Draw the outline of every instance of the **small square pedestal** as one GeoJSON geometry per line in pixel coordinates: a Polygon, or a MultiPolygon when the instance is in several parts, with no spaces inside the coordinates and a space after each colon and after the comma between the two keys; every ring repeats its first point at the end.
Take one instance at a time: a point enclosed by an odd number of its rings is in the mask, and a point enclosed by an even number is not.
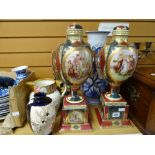
{"type": "Polygon", "coordinates": [[[101,127],[106,127],[119,126],[117,127],[124,126],[130,126],[132,125],[128,117],[129,106],[123,97],[119,100],[111,100],[107,98],[105,94],[102,94],[101,97],[101,102],[98,108],[95,109],[97,115],[98,121],[101,127]]]}
{"type": "Polygon", "coordinates": [[[68,102],[66,98],[68,98],[66,97],[68,96],[64,97],[63,101],[62,116],[62,122],[60,132],[63,131],[68,131],[68,130],[72,131],[79,130],[79,131],[86,130],[91,130],[92,128],[89,122],[89,118],[88,117],[89,112],[86,102],[85,98],[82,102],[78,103],[72,103],[68,102]]]}

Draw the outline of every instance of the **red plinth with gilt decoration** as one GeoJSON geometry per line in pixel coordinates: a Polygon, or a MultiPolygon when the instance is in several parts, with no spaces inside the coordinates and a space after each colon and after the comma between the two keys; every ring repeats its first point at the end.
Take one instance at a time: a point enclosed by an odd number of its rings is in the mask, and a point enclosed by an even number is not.
{"type": "Polygon", "coordinates": [[[103,127],[111,127],[116,126],[120,127],[127,126],[131,126],[132,124],[130,120],[128,118],[129,106],[123,97],[122,96],[120,100],[111,100],[107,98],[105,94],[102,94],[101,97],[101,102],[98,108],[95,109],[98,121],[100,126],[103,127]]]}
{"type": "Polygon", "coordinates": [[[63,106],[61,116],[62,116],[62,120],[60,132],[65,131],[76,131],[91,130],[92,128],[90,123],[89,122],[89,116],[88,118],[89,111],[85,98],[82,96],[84,99],[82,102],[78,103],[71,103],[67,101],[67,97],[69,96],[65,96],[63,100],[63,106]]]}

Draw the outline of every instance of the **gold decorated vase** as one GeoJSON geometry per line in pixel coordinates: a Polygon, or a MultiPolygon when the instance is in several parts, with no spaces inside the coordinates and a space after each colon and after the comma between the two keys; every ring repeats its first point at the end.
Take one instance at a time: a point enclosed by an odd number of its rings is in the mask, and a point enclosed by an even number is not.
{"type": "Polygon", "coordinates": [[[104,76],[107,80],[109,83],[111,87],[111,91],[109,92],[105,95],[108,99],[113,100],[119,100],[121,99],[121,95],[119,93],[118,89],[122,83],[132,76],[135,70],[137,62],[138,57],[136,47],[135,49],[134,45],[128,43],[128,36],[129,28],[125,26],[118,26],[113,29],[112,38],[112,43],[104,48],[105,52],[105,61],[104,76]]]}
{"type": "Polygon", "coordinates": [[[61,76],[61,78],[65,83],[66,84],[71,86],[71,91],[72,89],[71,95],[67,96],[67,101],[71,103],[78,103],[83,101],[83,97],[78,95],[77,91],[81,84],[88,78],[91,73],[92,67],[92,58],[93,60],[91,49],[89,44],[84,43],[83,38],[83,27],[78,24],[72,24],[67,27],[67,37],[65,42],[58,47],[57,51],[53,51],[52,63],[54,70],[55,75],[59,80],[61,76]]]}

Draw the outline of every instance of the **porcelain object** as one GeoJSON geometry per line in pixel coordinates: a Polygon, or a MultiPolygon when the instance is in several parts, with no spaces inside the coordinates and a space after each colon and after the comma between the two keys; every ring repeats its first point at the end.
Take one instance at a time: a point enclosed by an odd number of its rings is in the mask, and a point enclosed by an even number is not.
{"type": "Polygon", "coordinates": [[[28,76],[28,74],[27,70],[28,66],[20,66],[15,68],[13,68],[12,71],[13,72],[17,73],[16,74],[16,78],[15,82],[16,86],[17,84],[28,76]]]}
{"type": "Polygon", "coordinates": [[[83,35],[83,29],[81,25],[77,24],[72,24],[67,27],[67,37],[65,42],[58,47],[57,51],[53,53],[53,55],[52,64],[56,64],[54,69],[57,76],[57,77],[61,77],[61,78],[67,85],[71,86],[71,90],[72,90],[71,94],[67,97],[67,101],[71,103],[78,103],[83,101],[83,97],[77,94],[77,91],[83,82],[90,76],[92,69],[92,58],[93,60],[91,49],[89,44],[85,43],[84,44],[82,33],[83,35]]]}
{"type": "Polygon", "coordinates": [[[100,96],[103,92],[107,91],[108,87],[108,82],[104,79],[100,78],[97,72],[96,63],[95,61],[98,59],[98,53],[104,45],[104,44],[106,41],[107,37],[110,32],[104,31],[88,31],[86,32],[88,37],[88,42],[91,46],[92,51],[93,51],[94,58],[93,65],[93,69],[92,67],[93,72],[92,74],[86,81],[82,86],[83,91],[89,104],[99,104],[100,102],[100,96]]]}
{"type": "Polygon", "coordinates": [[[28,82],[29,85],[30,83],[34,86],[34,90],[35,91],[31,92],[29,99],[29,102],[32,102],[35,93],[42,92],[46,93],[46,95],[52,99],[52,103],[55,105],[56,111],[57,112],[60,106],[61,99],[64,95],[66,91],[66,87],[65,87],[63,92],[62,93],[62,94],[57,90],[55,81],[50,79],[39,79],[41,80],[37,80],[33,82],[28,82]]]}
{"type": "Polygon", "coordinates": [[[41,92],[37,93],[35,93],[34,96],[33,102],[28,104],[27,107],[27,113],[28,121],[33,132],[38,135],[45,135],[52,134],[52,131],[54,126],[56,115],[55,105],[53,103],[51,98],[47,97],[45,93],[41,92]]]}
{"type": "Polygon", "coordinates": [[[119,93],[119,89],[120,85],[133,75],[133,74],[135,70],[138,58],[137,50],[133,44],[129,44],[128,42],[128,38],[129,28],[126,26],[119,26],[115,27],[112,33],[113,34],[112,39],[113,40],[111,44],[106,46],[105,49],[105,54],[106,62],[104,70],[104,77],[106,78],[110,85],[111,89],[112,90],[105,95],[108,99],[113,100],[119,100],[122,98],[120,94],[119,93]]]}

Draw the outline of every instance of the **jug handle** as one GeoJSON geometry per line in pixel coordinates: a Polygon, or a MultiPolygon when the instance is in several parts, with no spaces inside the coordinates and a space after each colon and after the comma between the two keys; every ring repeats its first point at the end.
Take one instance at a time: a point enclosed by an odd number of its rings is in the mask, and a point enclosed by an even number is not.
{"type": "Polygon", "coordinates": [[[63,98],[67,90],[67,86],[65,82],[64,84],[64,90],[61,95],[61,98],[63,98]]]}
{"type": "Polygon", "coordinates": [[[34,81],[29,81],[25,83],[27,84],[25,85],[34,85],[34,81]]]}

